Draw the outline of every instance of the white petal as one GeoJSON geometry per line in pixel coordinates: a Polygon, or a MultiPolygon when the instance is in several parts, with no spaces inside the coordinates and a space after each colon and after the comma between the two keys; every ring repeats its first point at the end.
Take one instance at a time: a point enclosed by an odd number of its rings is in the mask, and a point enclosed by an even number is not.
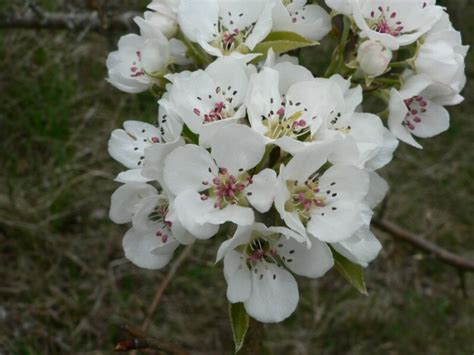
{"type": "Polygon", "coordinates": [[[318,278],[322,276],[333,267],[334,263],[331,251],[327,244],[317,240],[312,240],[312,244],[310,248],[308,248],[306,243],[301,243],[293,239],[282,236],[277,245],[278,246],[277,251],[289,269],[296,274],[307,277],[314,278],[318,278]]]}
{"type": "Polygon", "coordinates": [[[258,174],[252,177],[252,184],[248,186],[245,190],[246,195],[249,202],[255,209],[261,213],[264,213],[269,211],[273,203],[275,195],[275,188],[277,181],[277,177],[275,171],[271,169],[265,169],[258,174]]]}
{"type": "MultiPolygon", "coordinates": [[[[125,235],[122,243],[126,258],[128,259],[136,265],[140,267],[153,270],[162,268],[168,264],[174,253],[169,253],[161,255],[156,255],[152,254],[153,250],[160,247],[162,244],[161,240],[152,234],[146,234],[138,232],[132,228],[125,235]]],[[[175,242],[169,242],[174,244],[174,250],[179,244],[175,242]]]]}
{"type": "Polygon", "coordinates": [[[240,225],[244,226],[253,224],[255,219],[254,212],[251,208],[234,205],[230,205],[220,210],[218,209],[214,209],[210,211],[204,216],[202,217],[206,222],[214,224],[223,224],[227,222],[231,222],[240,225]]]}
{"type": "Polygon", "coordinates": [[[212,183],[212,179],[217,175],[217,168],[210,154],[204,149],[198,146],[192,145],[186,145],[175,150],[165,159],[164,178],[165,183],[172,193],[176,195],[186,190],[202,191],[208,189],[208,185],[212,183]]]}
{"type": "Polygon", "coordinates": [[[209,212],[214,209],[212,200],[202,201],[199,193],[191,190],[187,190],[177,196],[174,202],[174,207],[176,211],[179,221],[186,230],[198,239],[208,239],[214,236],[219,231],[219,226],[214,224],[208,223],[205,219],[209,212]]]}
{"type": "Polygon", "coordinates": [[[365,224],[366,220],[362,209],[355,203],[349,203],[341,202],[337,204],[336,210],[332,210],[332,207],[326,207],[318,209],[318,211],[312,214],[310,220],[307,225],[307,231],[316,238],[322,241],[330,243],[339,242],[349,238],[361,227],[365,224]]]}
{"type": "Polygon", "coordinates": [[[313,174],[327,162],[329,156],[332,152],[334,148],[334,145],[330,143],[322,143],[311,145],[301,152],[295,155],[290,161],[286,167],[284,167],[280,173],[285,180],[292,180],[302,183],[307,180],[309,176],[313,174]]]}
{"type": "Polygon", "coordinates": [[[332,245],[333,248],[339,253],[355,263],[359,264],[364,267],[367,267],[370,262],[375,259],[382,248],[382,246],[378,240],[370,230],[368,226],[363,226],[350,238],[342,242],[332,245]]]}
{"type": "Polygon", "coordinates": [[[145,148],[153,145],[153,139],[160,138],[160,131],[154,126],[145,122],[133,121],[125,121],[124,126],[125,130],[120,129],[114,130],[108,143],[108,151],[111,156],[126,167],[130,169],[143,168],[143,157],[145,148]]]}
{"type": "Polygon", "coordinates": [[[132,169],[119,173],[115,180],[117,182],[124,183],[122,184],[131,183],[145,183],[149,182],[153,180],[152,178],[148,178],[142,175],[142,169],[132,169]]]}
{"type": "Polygon", "coordinates": [[[232,238],[225,241],[221,244],[218,250],[216,259],[216,263],[220,261],[227,254],[232,250],[236,248],[241,245],[248,244],[251,240],[251,234],[253,230],[253,226],[238,226],[237,229],[232,238]]]}
{"type": "Polygon", "coordinates": [[[164,166],[165,160],[169,154],[178,148],[185,145],[184,139],[180,138],[175,141],[168,143],[160,143],[154,144],[146,148],[144,152],[145,160],[144,166],[142,171],[142,175],[148,178],[156,180],[163,184],[163,180],[164,166]]]}
{"type": "Polygon", "coordinates": [[[178,218],[174,205],[170,204],[169,211],[166,217],[166,220],[172,223],[171,230],[173,236],[180,244],[187,245],[194,243],[195,239],[181,224],[178,218]]]}
{"type": "Polygon", "coordinates": [[[402,125],[408,112],[408,110],[400,94],[397,90],[393,89],[391,91],[390,104],[389,102],[390,114],[388,120],[388,125],[391,132],[400,140],[417,148],[422,149],[422,147],[412,136],[409,131],[406,127],[402,125]]]}
{"type": "Polygon", "coordinates": [[[251,290],[249,298],[244,304],[246,310],[249,315],[258,321],[266,323],[271,323],[280,322],[289,317],[295,310],[299,300],[299,295],[297,283],[293,276],[286,270],[274,264],[266,264],[258,263],[256,268],[253,269],[251,273],[252,281],[251,290]]]}
{"type": "Polygon", "coordinates": [[[224,257],[224,275],[228,286],[227,291],[227,298],[231,303],[244,302],[249,298],[251,287],[251,276],[244,255],[233,250],[224,257]]]}
{"type": "Polygon", "coordinates": [[[228,169],[230,174],[236,175],[241,171],[247,171],[254,167],[260,162],[264,155],[265,151],[265,144],[263,138],[256,132],[247,126],[241,125],[230,125],[221,129],[219,134],[214,135],[211,141],[211,153],[216,162],[219,167],[228,169]]]}
{"type": "Polygon", "coordinates": [[[197,42],[201,39],[208,41],[212,40],[212,36],[215,32],[213,24],[218,22],[218,13],[219,9],[217,1],[213,0],[201,0],[197,1],[193,0],[181,0],[178,13],[178,21],[183,32],[187,38],[194,42],[197,42]]]}
{"type": "Polygon", "coordinates": [[[121,224],[127,223],[132,221],[133,215],[135,212],[136,205],[144,198],[153,195],[157,194],[157,190],[153,186],[143,183],[129,183],[131,184],[126,184],[120,187],[112,194],[111,201],[111,206],[109,214],[110,218],[114,223],[121,224]]]}
{"type": "Polygon", "coordinates": [[[290,194],[287,187],[286,182],[281,175],[284,170],[284,166],[280,172],[276,186],[275,197],[275,207],[279,213],[281,217],[287,226],[291,229],[295,231],[300,235],[305,237],[307,236],[305,228],[296,212],[290,212],[286,211],[285,207],[285,203],[290,199],[290,194]]]}
{"type": "Polygon", "coordinates": [[[288,62],[285,62],[277,64],[272,68],[279,73],[279,91],[282,93],[287,93],[287,92],[291,86],[299,82],[310,81],[314,79],[312,73],[306,68],[302,66],[293,64],[288,62]]]}
{"type": "Polygon", "coordinates": [[[365,203],[372,209],[381,203],[385,197],[389,189],[389,185],[380,175],[375,172],[371,172],[369,176],[370,180],[369,190],[367,195],[365,199],[365,203]]]}
{"type": "Polygon", "coordinates": [[[369,190],[369,176],[367,172],[352,166],[346,165],[334,165],[325,172],[319,180],[319,186],[322,193],[326,195],[326,205],[328,202],[345,201],[349,201],[360,202],[367,194],[369,190]]]}

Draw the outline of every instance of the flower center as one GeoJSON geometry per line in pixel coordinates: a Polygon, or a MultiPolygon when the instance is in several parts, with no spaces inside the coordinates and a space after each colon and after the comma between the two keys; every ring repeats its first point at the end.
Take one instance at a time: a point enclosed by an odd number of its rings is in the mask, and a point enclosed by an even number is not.
{"type": "Polygon", "coordinates": [[[135,78],[140,77],[145,75],[145,71],[142,67],[141,69],[141,59],[142,59],[141,55],[141,51],[137,51],[136,54],[136,59],[137,60],[133,61],[131,68],[130,66],[130,77],[135,78]]]}
{"type": "Polygon", "coordinates": [[[245,50],[242,45],[243,45],[248,37],[252,32],[256,24],[256,22],[251,23],[250,25],[243,28],[234,27],[237,21],[237,17],[240,18],[244,17],[244,13],[240,13],[234,16],[230,11],[225,15],[228,17],[225,25],[222,17],[214,25],[216,33],[213,35],[214,39],[210,44],[215,47],[221,50],[224,55],[230,55],[233,51],[245,50]]]}
{"type": "MultiPolygon", "coordinates": [[[[308,111],[307,108],[301,107],[301,102],[293,103],[291,100],[287,103],[284,96],[280,108],[275,112],[274,110],[270,110],[267,115],[262,115],[262,123],[267,129],[265,136],[274,139],[278,139],[286,136],[291,137],[296,139],[301,138],[302,141],[311,140],[310,127],[303,117],[304,113],[308,111]],[[289,114],[289,110],[293,111],[293,113],[289,114]],[[298,108],[295,113],[294,107],[298,108]]],[[[273,104],[273,99],[271,99],[271,104],[273,104]]]]}
{"type": "Polygon", "coordinates": [[[409,99],[403,100],[408,110],[408,112],[403,123],[408,129],[413,130],[416,128],[416,125],[422,122],[422,117],[421,119],[420,114],[424,114],[428,108],[428,103],[423,97],[419,96],[415,96],[409,99]]]}
{"type": "MultiPolygon", "coordinates": [[[[210,198],[215,199],[214,208],[222,209],[230,205],[248,206],[248,202],[244,191],[249,185],[253,183],[251,176],[247,173],[243,173],[237,177],[233,175],[229,174],[228,170],[224,168],[219,168],[219,174],[212,180],[212,184],[208,190],[201,195],[201,200],[205,201],[210,198]]],[[[208,186],[209,182],[203,180],[203,185],[208,186]]]]}
{"type": "Polygon", "coordinates": [[[233,117],[240,107],[234,105],[234,100],[238,93],[238,91],[233,89],[232,86],[228,86],[226,90],[220,87],[216,87],[214,96],[214,91],[206,97],[196,97],[197,101],[206,102],[208,106],[213,107],[208,112],[204,112],[200,107],[193,107],[193,113],[201,119],[204,124],[211,123],[233,117]]]}
{"type": "Polygon", "coordinates": [[[375,10],[371,11],[370,16],[369,23],[369,27],[377,32],[391,35],[397,37],[401,35],[404,28],[402,21],[399,20],[398,15],[396,11],[390,11],[390,7],[388,6],[384,9],[381,5],[375,10]]]}
{"type": "Polygon", "coordinates": [[[169,205],[167,201],[161,200],[149,216],[149,219],[153,221],[158,223],[161,227],[156,231],[156,237],[161,239],[162,242],[165,243],[169,240],[171,233],[172,222],[165,220],[169,210],[169,205]]]}
{"type": "Polygon", "coordinates": [[[326,207],[326,197],[320,192],[319,181],[316,174],[316,178],[307,180],[304,184],[301,184],[297,181],[287,181],[287,187],[291,195],[289,200],[285,204],[285,210],[289,212],[297,212],[303,224],[307,224],[311,217],[311,211],[316,208],[326,207]]]}

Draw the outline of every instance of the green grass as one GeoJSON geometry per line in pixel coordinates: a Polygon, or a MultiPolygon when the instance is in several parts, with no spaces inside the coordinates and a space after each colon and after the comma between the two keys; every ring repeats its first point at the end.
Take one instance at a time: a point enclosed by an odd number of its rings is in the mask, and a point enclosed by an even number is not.
{"type": "MultiPolygon", "coordinates": [[[[123,258],[120,241],[127,228],[111,224],[107,216],[110,195],[117,186],[112,179],[121,168],[106,153],[108,134],[128,118],[154,122],[157,112],[153,99],[146,95],[133,96],[120,93],[105,83],[104,61],[114,41],[91,33],[79,42],[77,34],[57,32],[4,31],[0,34],[0,117],[0,257],[3,263],[0,274],[0,352],[16,354],[59,354],[80,353],[109,354],[115,342],[124,337],[119,325],[140,325],[164,273],[137,269],[123,258]]],[[[266,345],[276,354],[470,354],[474,351],[474,330],[473,275],[466,275],[467,291],[472,297],[464,299],[457,271],[385,235],[380,235],[385,250],[366,272],[370,297],[360,296],[334,271],[318,281],[300,280],[301,301],[297,312],[283,324],[266,326],[266,345]]],[[[474,206],[473,164],[474,56],[471,52],[468,61],[469,83],[465,91],[466,103],[452,109],[452,127],[446,134],[426,142],[423,152],[402,145],[393,164],[383,171],[391,186],[387,217],[416,232],[430,231],[426,238],[467,257],[474,258],[473,224],[474,206]]],[[[160,338],[177,341],[206,354],[228,354],[232,348],[221,265],[212,267],[218,240],[196,245],[195,258],[189,259],[167,291],[153,320],[150,331],[160,338]]],[[[474,5],[461,0],[448,3],[458,28],[463,29],[467,43],[474,42],[474,5]]],[[[320,68],[328,45],[324,43],[313,53],[306,53],[304,62],[320,68]]],[[[115,10],[139,8],[144,1],[111,4],[115,10]]],[[[52,10],[63,9],[64,2],[43,2],[52,10]]]]}

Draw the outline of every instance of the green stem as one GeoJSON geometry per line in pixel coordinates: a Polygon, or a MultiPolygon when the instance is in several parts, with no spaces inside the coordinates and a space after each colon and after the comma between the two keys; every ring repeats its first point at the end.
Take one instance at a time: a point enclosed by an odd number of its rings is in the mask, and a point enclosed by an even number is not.
{"type": "Polygon", "coordinates": [[[211,62],[211,60],[209,56],[197,47],[185,36],[180,33],[179,33],[177,37],[178,38],[185,44],[188,49],[188,52],[191,56],[201,68],[204,68],[208,66],[211,62]]]}
{"type": "Polygon", "coordinates": [[[264,346],[263,348],[264,330],[263,324],[251,318],[250,320],[250,324],[244,344],[242,348],[238,353],[238,355],[260,355],[265,353],[264,346]]]}
{"type": "Polygon", "coordinates": [[[398,62],[394,62],[390,63],[390,67],[393,68],[411,68],[411,65],[406,61],[402,61],[398,62]]]}
{"type": "Polygon", "coordinates": [[[345,56],[344,55],[345,50],[348,40],[351,28],[351,23],[349,17],[343,16],[343,32],[341,38],[340,44],[338,46],[335,50],[333,54],[331,63],[325,74],[325,77],[329,77],[338,72],[340,68],[344,65],[345,56]]]}

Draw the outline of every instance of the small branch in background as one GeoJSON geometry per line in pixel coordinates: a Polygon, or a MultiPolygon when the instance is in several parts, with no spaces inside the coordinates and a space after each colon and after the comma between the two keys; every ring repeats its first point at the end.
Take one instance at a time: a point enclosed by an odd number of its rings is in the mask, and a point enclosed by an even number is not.
{"type": "Polygon", "coordinates": [[[127,326],[125,329],[129,335],[129,339],[121,341],[114,347],[114,352],[128,352],[136,350],[154,350],[162,352],[169,354],[178,355],[189,355],[189,352],[185,349],[178,345],[170,343],[160,341],[154,338],[149,336],[143,332],[139,330],[127,326]]]}
{"type": "Polygon", "coordinates": [[[402,240],[411,244],[417,248],[422,250],[431,254],[443,262],[463,271],[474,272],[474,261],[466,259],[443,248],[411,232],[406,230],[399,226],[385,219],[377,219],[373,221],[373,225],[380,230],[389,234],[397,239],[402,240]]]}
{"type": "Polygon", "coordinates": [[[128,12],[111,17],[101,17],[97,11],[70,13],[57,13],[45,12],[35,6],[35,10],[30,8],[22,14],[10,14],[0,13],[0,29],[65,29],[74,31],[78,31],[88,29],[94,31],[100,31],[116,29],[130,29],[133,24],[133,18],[139,14],[135,12],[128,12]]]}
{"type": "Polygon", "coordinates": [[[157,289],[155,296],[151,304],[148,309],[147,315],[142,325],[141,330],[144,332],[146,332],[151,322],[153,316],[160,302],[165,290],[169,285],[178,270],[183,263],[189,256],[193,245],[188,245],[174,262],[168,272],[164,279],[157,289]]]}

